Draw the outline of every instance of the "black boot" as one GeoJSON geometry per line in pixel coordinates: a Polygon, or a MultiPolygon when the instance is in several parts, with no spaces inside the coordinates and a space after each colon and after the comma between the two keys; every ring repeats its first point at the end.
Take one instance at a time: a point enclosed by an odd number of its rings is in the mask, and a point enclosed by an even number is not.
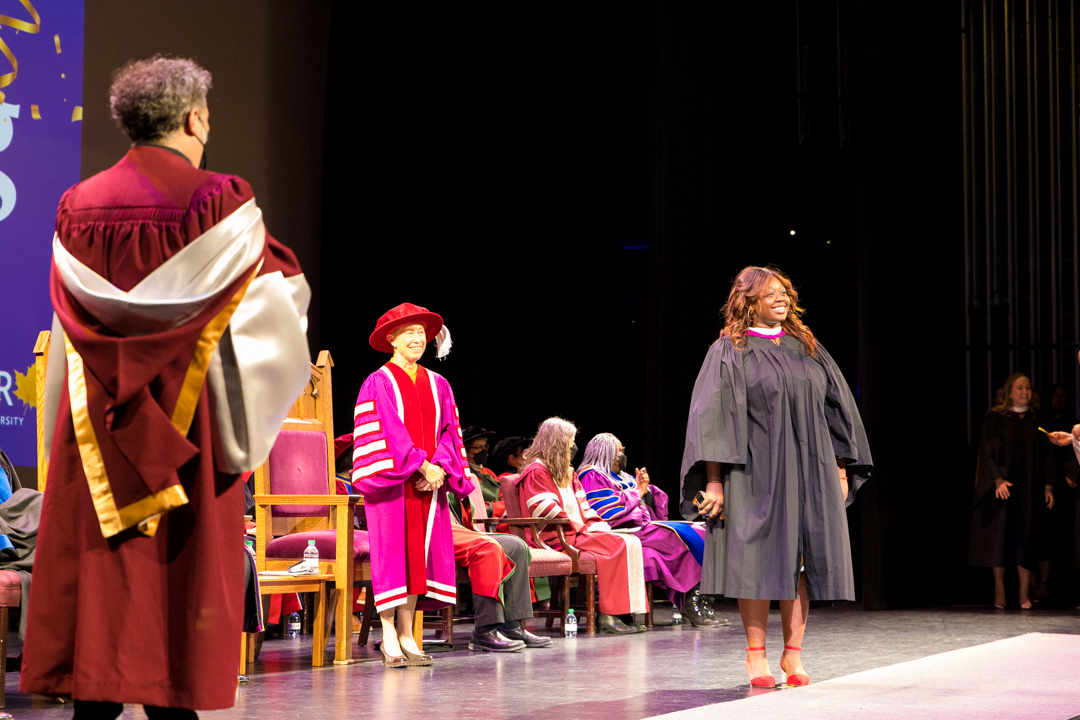
{"type": "Polygon", "coordinates": [[[725,618],[716,618],[712,605],[712,599],[701,595],[696,587],[691,593],[687,594],[681,611],[683,618],[696,627],[717,627],[729,625],[730,621],[725,618]]]}

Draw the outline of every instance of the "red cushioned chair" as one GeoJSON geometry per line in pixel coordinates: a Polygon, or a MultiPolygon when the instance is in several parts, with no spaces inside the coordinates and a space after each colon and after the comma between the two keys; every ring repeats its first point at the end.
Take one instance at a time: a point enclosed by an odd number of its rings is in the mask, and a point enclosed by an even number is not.
{"type": "Polygon", "coordinates": [[[576,576],[578,580],[578,598],[585,597],[584,607],[579,603],[573,607],[586,610],[586,634],[595,635],[596,561],[592,553],[580,551],[567,542],[563,528],[569,522],[565,519],[553,520],[543,520],[528,517],[520,500],[518,484],[521,475],[513,474],[502,477],[500,481],[508,519],[500,519],[496,522],[509,523],[512,533],[529,543],[532,559],[530,565],[530,577],[550,577],[559,579],[559,608],[555,610],[537,610],[534,614],[547,618],[546,626],[551,627],[556,617],[560,618],[561,627],[565,627],[565,622],[569,607],[570,576],[576,576]],[[546,526],[554,526],[565,552],[553,550],[540,538],[540,531],[546,526]]]}
{"type": "Polygon", "coordinates": [[[19,607],[21,602],[21,581],[18,573],[8,570],[0,570],[0,708],[4,707],[6,701],[5,694],[7,647],[9,608],[19,607]]]}
{"type": "MultiPolygon", "coordinates": [[[[311,380],[292,409],[268,459],[254,474],[256,512],[257,566],[260,572],[285,570],[302,559],[309,540],[315,540],[319,552],[320,572],[334,576],[334,589],[328,602],[333,611],[325,614],[335,622],[335,664],[351,663],[352,590],[356,582],[370,580],[368,532],[353,529],[354,506],[363,501],[358,495],[336,495],[331,372],[333,364],[328,351],[322,351],[311,369],[311,380]]],[[[372,613],[364,612],[365,630],[369,628],[372,613]]]]}

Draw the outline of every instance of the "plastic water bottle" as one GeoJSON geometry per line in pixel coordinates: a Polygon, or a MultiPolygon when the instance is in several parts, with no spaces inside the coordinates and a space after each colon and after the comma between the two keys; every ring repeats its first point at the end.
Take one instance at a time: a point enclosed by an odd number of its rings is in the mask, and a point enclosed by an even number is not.
{"type": "Polygon", "coordinates": [[[566,617],[564,630],[566,638],[576,638],[577,634],[578,621],[573,609],[569,609],[566,617]]]}
{"type": "Polygon", "coordinates": [[[294,612],[287,618],[287,635],[291,638],[297,638],[300,636],[301,626],[300,614],[294,612]]]}
{"type": "Polygon", "coordinates": [[[304,551],[304,557],[303,567],[304,571],[317,574],[319,570],[319,554],[317,549],[315,540],[309,540],[308,545],[304,551]]]}

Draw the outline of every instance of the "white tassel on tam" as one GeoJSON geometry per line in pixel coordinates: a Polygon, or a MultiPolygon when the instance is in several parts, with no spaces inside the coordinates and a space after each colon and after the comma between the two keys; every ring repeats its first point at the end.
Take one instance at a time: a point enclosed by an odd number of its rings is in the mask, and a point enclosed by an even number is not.
{"type": "Polygon", "coordinates": [[[449,353],[452,347],[452,340],[446,324],[442,326],[435,339],[436,351],[436,359],[444,359],[449,353]]]}

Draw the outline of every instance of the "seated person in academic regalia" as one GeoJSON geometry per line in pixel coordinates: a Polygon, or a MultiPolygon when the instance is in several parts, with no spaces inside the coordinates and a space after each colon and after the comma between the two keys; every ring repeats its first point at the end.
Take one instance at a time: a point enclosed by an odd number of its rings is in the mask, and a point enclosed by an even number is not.
{"type": "MultiPolygon", "coordinates": [[[[498,473],[500,481],[507,476],[519,473],[524,465],[524,453],[531,443],[530,439],[523,436],[509,436],[496,443],[491,455],[491,469],[498,473]]],[[[530,579],[533,602],[546,604],[551,598],[550,578],[542,577],[530,579]]],[[[500,488],[500,499],[492,504],[492,517],[502,517],[506,515],[500,488]]],[[[510,527],[505,524],[500,524],[496,526],[496,533],[510,533],[510,527]]]]}
{"type": "Polygon", "coordinates": [[[497,474],[500,480],[507,475],[519,473],[523,466],[524,458],[524,453],[530,444],[530,440],[522,436],[509,436],[496,443],[491,454],[491,467],[497,474]]]}
{"type": "MultiPolygon", "coordinates": [[[[602,632],[621,633],[644,632],[645,625],[628,624],[616,616],[623,616],[632,623],[631,614],[647,613],[642,542],[632,533],[615,533],[589,504],[586,494],[571,465],[575,453],[574,444],[577,428],[561,418],[549,418],[543,422],[525,455],[525,464],[519,483],[520,493],[531,516],[546,519],[562,518],[569,522],[562,527],[566,543],[595,556],[599,599],[599,628],[602,632]]],[[[553,527],[548,526],[539,534],[544,543],[555,550],[561,550],[561,539],[553,527]]],[[[527,541],[539,548],[538,540],[531,531],[526,531],[527,541]]]]}
{"type": "Polygon", "coordinates": [[[551,639],[534,635],[526,630],[521,621],[533,617],[529,578],[530,553],[525,542],[514,535],[481,533],[473,529],[473,509],[469,497],[460,499],[450,496],[449,503],[453,518],[452,527],[455,560],[458,565],[467,569],[472,587],[475,618],[475,628],[469,643],[470,649],[497,652],[513,652],[528,648],[546,647],[551,645],[551,639]]]}
{"type": "Polygon", "coordinates": [[[612,528],[632,531],[641,542],[643,550],[645,582],[654,582],[668,590],[669,599],[682,610],[683,616],[694,625],[702,627],[716,627],[727,622],[716,619],[711,603],[701,597],[698,587],[701,579],[705,532],[704,523],[662,520],[655,507],[660,506],[666,519],[667,497],[663,491],[650,485],[645,468],[636,469],[636,477],[627,474],[628,463],[624,447],[617,437],[609,433],[602,433],[594,437],[588,444],[578,475],[590,505],[612,528]],[[656,497],[651,509],[645,502],[644,497],[656,497]]]}
{"type": "Polygon", "coordinates": [[[470,426],[463,429],[463,443],[466,450],[469,469],[479,483],[485,501],[488,505],[489,514],[492,510],[491,503],[500,499],[501,491],[497,475],[485,466],[489,457],[490,443],[496,432],[477,426],[470,426]]]}

